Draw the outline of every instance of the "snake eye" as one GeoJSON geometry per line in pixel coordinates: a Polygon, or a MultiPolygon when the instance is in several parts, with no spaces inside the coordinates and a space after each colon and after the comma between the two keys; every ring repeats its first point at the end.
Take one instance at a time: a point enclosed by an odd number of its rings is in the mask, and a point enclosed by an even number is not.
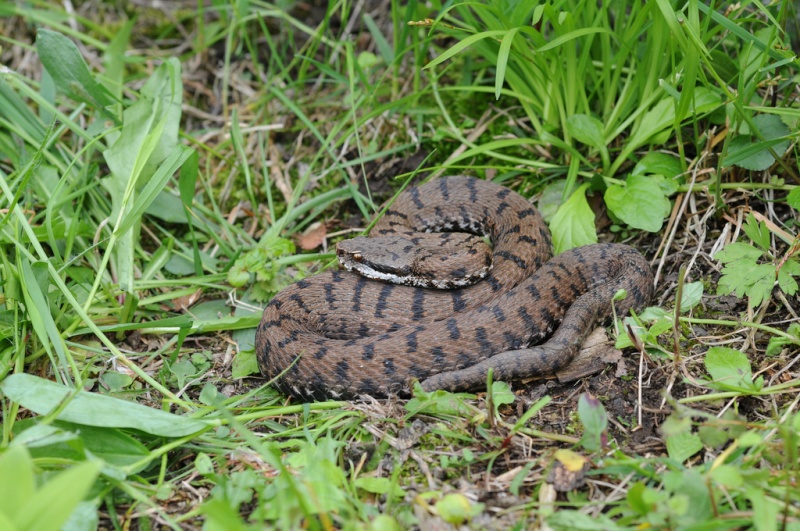
{"type": "Polygon", "coordinates": [[[362,254],[356,252],[351,255],[353,260],[357,262],[361,262],[363,258],[362,254]]]}

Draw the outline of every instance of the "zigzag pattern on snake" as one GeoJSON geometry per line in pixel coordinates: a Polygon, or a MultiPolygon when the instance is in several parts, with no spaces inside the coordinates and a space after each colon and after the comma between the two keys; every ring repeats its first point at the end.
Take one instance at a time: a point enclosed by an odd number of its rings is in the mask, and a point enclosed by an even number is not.
{"type": "Polygon", "coordinates": [[[542,218],[525,198],[496,183],[465,177],[444,177],[401,193],[370,233],[375,237],[390,237],[411,232],[434,232],[464,229],[487,236],[492,244],[492,267],[487,277],[473,285],[448,291],[392,284],[362,277],[351,271],[327,271],[298,282],[279,292],[266,307],[256,334],[256,353],[263,376],[276,380],[277,389],[300,399],[352,398],[360,394],[383,396],[409,392],[413,379],[421,381],[423,389],[469,390],[483,386],[490,366],[496,380],[512,380],[553,373],[570,362],[595,324],[611,315],[611,298],[622,288],[628,295],[615,303],[619,316],[646,304],[653,294],[653,277],[648,263],[637,250],[622,244],[598,244],[572,249],[551,259],[551,236],[542,218]],[[535,345],[558,327],[545,344],[535,345]]]}

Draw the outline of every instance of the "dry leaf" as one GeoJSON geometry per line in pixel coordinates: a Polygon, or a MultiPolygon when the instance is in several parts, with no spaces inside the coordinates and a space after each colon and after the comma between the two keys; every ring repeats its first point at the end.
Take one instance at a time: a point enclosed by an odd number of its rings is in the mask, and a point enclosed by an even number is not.
{"type": "Polygon", "coordinates": [[[319,223],[311,224],[311,227],[302,234],[297,236],[296,239],[298,245],[301,249],[306,251],[315,249],[321,246],[325,240],[327,235],[327,229],[325,224],[319,223]]]}

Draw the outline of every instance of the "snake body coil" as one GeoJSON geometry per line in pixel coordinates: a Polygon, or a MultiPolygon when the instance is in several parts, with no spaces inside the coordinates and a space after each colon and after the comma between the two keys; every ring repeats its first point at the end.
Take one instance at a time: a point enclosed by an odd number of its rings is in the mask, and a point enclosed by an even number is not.
{"type": "MultiPolygon", "coordinates": [[[[619,314],[643,305],[652,297],[652,273],[644,257],[632,247],[618,244],[597,244],[573,249],[551,259],[551,236],[541,216],[523,197],[500,185],[467,177],[447,177],[403,192],[372,230],[371,237],[409,238],[408,252],[414,244],[417,233],[460,230],[487,236],[492,243],[492,270],[478,283],[457,289],[441,290],[380,282],[349,271],[328,271],[293,284],[276,295],[266,308],[256,334],[256,353],[262,373],[270,379],[282,374],[275,385],[284,392],[303,399],[347,398],[363,394],[381,396],[409,392],[411,382],[417,378],[425,389],[469,390],[483,385],[490,366],[496,380],[510,380],[551,373],[569,364],[594,324],[611,315],[611,299],[618,290],[625,289],[628,296],[615,304],[619,314]],[[558,327],[555,333],[542,345],[531,347],[558,327]]],[[[480,255],[479,249],[466,252],[480,255]]]]}

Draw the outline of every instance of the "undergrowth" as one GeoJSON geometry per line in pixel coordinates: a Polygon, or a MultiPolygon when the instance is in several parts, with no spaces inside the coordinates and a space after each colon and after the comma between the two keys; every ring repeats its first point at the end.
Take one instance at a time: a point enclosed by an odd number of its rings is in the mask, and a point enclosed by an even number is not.
{"type": "Polygon", "coordinates": [[[34,2],[0,2],[0,408],[0,529],[68,529],[447,528],[451,526],[524,529],[537,525],[558,529],[800,529],[797,288],[798,124],[797,8],[791,1],[723,3],[617,0],[609,2],[354,2],[305,3],[249,1],[172,2],[164,10],[109,2],[34,2]],[[260,379],[252,346],[263,303],[285,286],[332,264],[331,244],[360,230],[410,176],[468,173],[500,182],[534,198],[553,230],[557,251],[603,239],[631,241],[651,258],[659,292],[652,308],[615,321],[616,345],[630,353],[600,374],[575,382],[491,383],[478,395],[416,392],[411,399],[293,404],[260,379]]]}

